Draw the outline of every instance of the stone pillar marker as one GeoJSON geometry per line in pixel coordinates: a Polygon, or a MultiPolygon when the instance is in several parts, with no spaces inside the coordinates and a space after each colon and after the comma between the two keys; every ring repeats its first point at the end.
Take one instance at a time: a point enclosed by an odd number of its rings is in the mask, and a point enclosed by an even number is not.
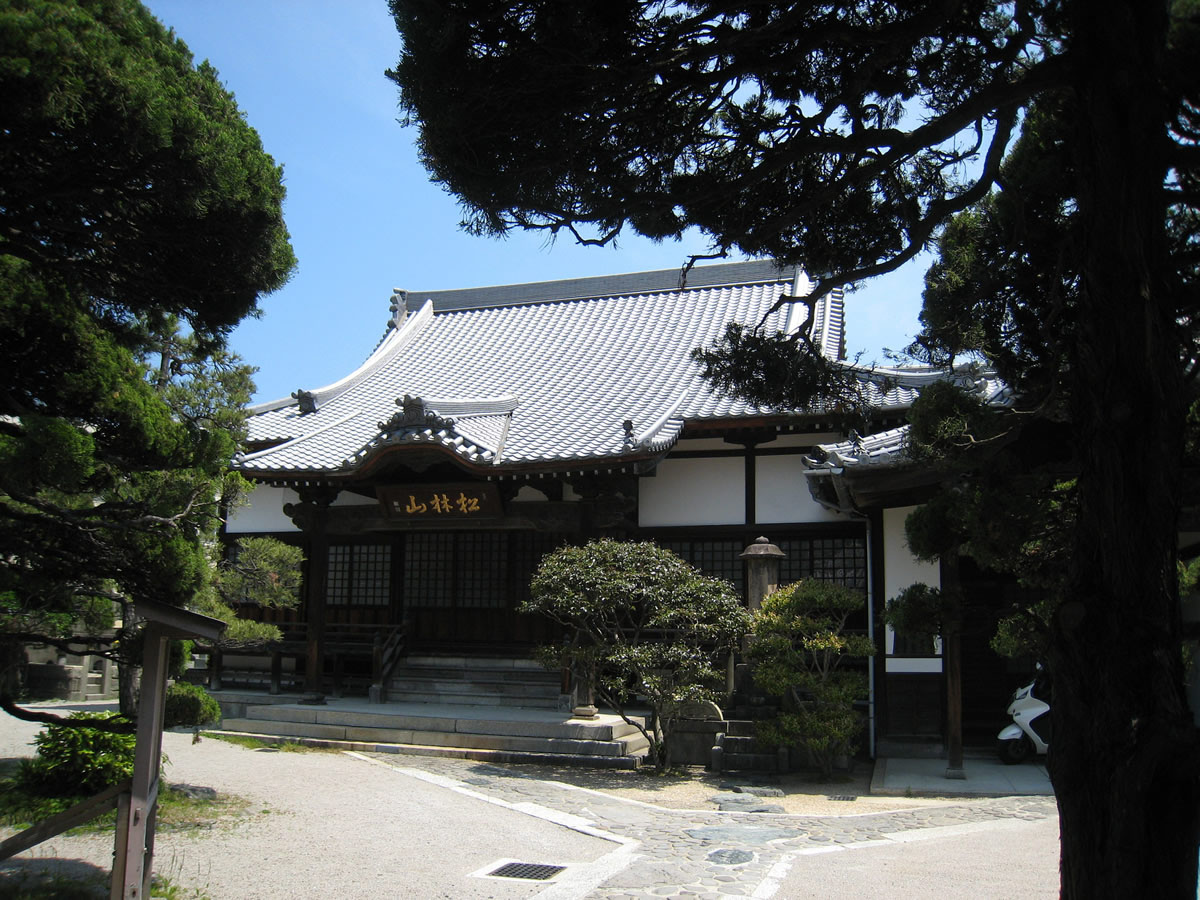
{"type": "Polygon", "coordinates": [[[752,613],[760,608],[762,600],[779,586],[780,563],[787,555],[764,536],[760,536],[740,554],[739,558],[747,562],[747,586],[748,608],[752,613]]]}

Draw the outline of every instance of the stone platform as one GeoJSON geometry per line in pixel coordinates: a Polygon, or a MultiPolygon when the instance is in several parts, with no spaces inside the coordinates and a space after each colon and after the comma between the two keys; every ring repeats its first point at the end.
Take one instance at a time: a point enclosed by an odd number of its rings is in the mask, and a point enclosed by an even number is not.
{"type": "Polygon", "coordinates": [[[593,720],[573,718],[570,714],[548,709],[432,703],[370,703],[361,698],[329,698],[321,705],[302,703],[294,696],[213,691],[225,715],[219,730],[275,740],[294,740],[310,744],[363,751],[451,757],[502,762],[532,762],[635,769],[646,754],[647,743],[636,727],[613,715],[602,714],[593,720]]]}

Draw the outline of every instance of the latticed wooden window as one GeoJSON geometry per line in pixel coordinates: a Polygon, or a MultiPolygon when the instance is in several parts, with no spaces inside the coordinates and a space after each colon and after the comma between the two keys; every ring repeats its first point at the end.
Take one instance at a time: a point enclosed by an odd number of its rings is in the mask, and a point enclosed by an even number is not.
{"type": "Polygon", "coordinates": [[[456,535],[455,573],[457,577],[457,605],[461,608],[504,608],[507,600],[507,535],[500,533],[481,532],[456,535]]]}
{"type": "Polygon", "coordinates": [[[776,543],[787,556],[781,563],[780,582],[786,584],[808,578],[831,582],[866,591],[866,550],[865,539],[860,537],[839,537],[835,538],[824,538],[781,540],[776,543]]]}
{"type": "Polygon", "coordinates": [[[529,599],[529,585],[545,555],[568,543],[567,536],[559,534],[540,532],[511,532],[509,548],[509,570],[515,590],[514,605],[529,599]]]}
{"type": "Polygon", "coordinates": [[[327,603],[334,605],[385,606],[390,602],[391,588],[391,548],[389,544],[334,544],[329,547],[326,592],[327,603]]]}
{"type": "Polygon", "coordinates": [[[449,608],[454,605],[454,535],[450,533],[415,533],[406,536],[405,543],[403,588],[404,604],[409,607],[449,608]]]}
{"type": "Polygon", "coordinates": [[[493,609],[515,607],[528,596],[529,582],[544,555],[563,543],[563,536],[546,533],[522,532],[446,532],[442,533],[416,533],[405,536],[403,587],[403,604],[415,608],[493,609]]]}
{"type": "Polygon", "coordinates": [[[744,589],[744,565],[740,555],[744,548],[744,544],[740,539],[726,540],[659,541],[659,545],[671,551],[705,574],[726,579],[733,584],[737,592],[741,593],[744,589]]]}

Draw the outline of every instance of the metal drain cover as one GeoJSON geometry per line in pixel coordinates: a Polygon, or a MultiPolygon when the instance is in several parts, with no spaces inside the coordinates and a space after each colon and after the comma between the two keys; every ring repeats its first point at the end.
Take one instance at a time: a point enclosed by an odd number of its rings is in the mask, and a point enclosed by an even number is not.
{"type": "Polygon", "coordinates": [[[488,874],[492,877],[532,880],[548,880],[564,870],[566,866],[511,862],[502,865],[488,874]]]}
{"type": "Polygon", "coordinates": [[[852,795],[831,795],[826,798],[830,801],[837,801],[852,802],[856,800],[856,796],[852,795]]]}

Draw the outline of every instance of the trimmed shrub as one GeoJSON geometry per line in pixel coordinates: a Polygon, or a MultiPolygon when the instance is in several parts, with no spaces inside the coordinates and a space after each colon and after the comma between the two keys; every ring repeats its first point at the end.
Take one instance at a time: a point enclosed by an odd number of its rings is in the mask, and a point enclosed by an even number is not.
{"type": "Polygon", "coordinates": [[[183,682],[174,682],[168,687],[165,699],[164,716],[164,727],[197,726],[219,721],[221,717],[221,710],[216,700],[201,686],[183,682]]]}
{"type": "MultiPolygon", "coordinates": [[[[37,750],[34,758],[21,761],[16,778],[18,785],[34,795],[49,797],[66,797],[89,796],[131,777],[133,772],[136,738],[133,733],[117,733],[93,729],[64,726],[47,726],[35,739],[37,750]]],[[[106,720],[118,717],[108,713],[75,712],[70,718],[74,720],[106,720]]]]}

